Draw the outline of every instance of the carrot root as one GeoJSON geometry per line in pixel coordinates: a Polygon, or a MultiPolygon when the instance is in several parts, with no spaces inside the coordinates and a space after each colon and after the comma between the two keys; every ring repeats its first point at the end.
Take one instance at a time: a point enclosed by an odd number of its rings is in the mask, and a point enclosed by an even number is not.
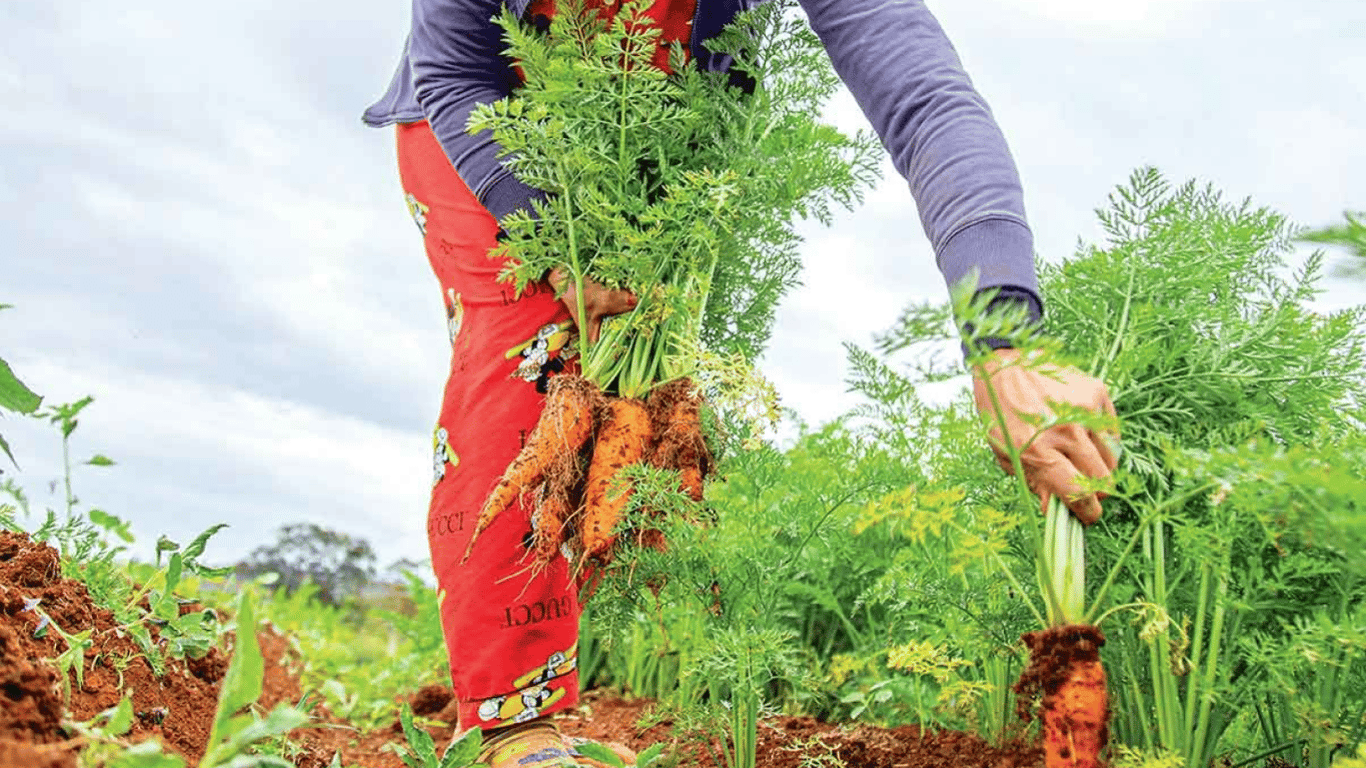
{"type": "Polygon", "coordinates": [[[1023,638],[1030,649],[1030,662],[1013,689],[1017,694],[1017,712],[1024,719],[1030,719],[1034,700],[1039,698],[1043,732],[1046,768],[1099,768],[1104,764],[1101,755],[1107,744],[1109,711],[1105,672],[1099,657],[1099,649],[1105,642],[1103,634],[1094,626],[1070,625],[1025,634],[1023,638]]]}
{"type": "Polygon", "coordinates": [[[535,488],[559,457],[572,456],[587,442],[593,431],[597,406],[602,397],[596,386],[581,377],[560,375],[551,380],[541,416],[522,449],[495,486],[483,506],[463,559],[468,559],[478,538],[504,510],[512,506],[521,495],[535,488]]]}
{"type": "Polygon", "coordinates": [[[1106,744],[1108,711],[1105,673],[1100,661],[1075,662],[1071,667],[1067,679],[1053,696],[1046,698],[1043,705],[1045,764],[1048,768],[1063,766],[1070,768],[1097,768],[1101,765],[1100,754],[1106,744]]]}
{"type": "Polygon", "coordinates": [[[621,519],[630,495],[629,488],[622,488],[619,476],[626,467],[642,460],[651,436],[651,424],[644,402],[635,399],[615,398],[608,400],[589,466],[583,515],[580,528],[582,543],[581,564],[590,559],[604,559],[615,543],[614,528],[621,519]]]}

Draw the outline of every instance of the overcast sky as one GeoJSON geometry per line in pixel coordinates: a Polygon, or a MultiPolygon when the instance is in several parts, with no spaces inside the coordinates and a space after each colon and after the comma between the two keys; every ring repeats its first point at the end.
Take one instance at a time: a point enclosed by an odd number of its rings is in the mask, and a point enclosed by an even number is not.
{"type": "MultiPolygon", "coordinates": [[[[0,354],[49,404],[95,396],[75,436],[75,456],[106,453],[118,466],[80,469],[75,482],[83,501],[129,519],[144,546],[163,533],[183,542],[217,521],[233,526],[212,543],[207,559],[229,561],[270,540],[282,523],[311,521],[371,540],[383,562],[426,555],[424,527],[434,421],[447,359],[443,306],[397,184],[391,132],[363,128],[358,115],[386,87],[408,23],[407,2],[241,0],[227,6],[147,0],[133,2],[8,0],[0,6],[0,250],[0,304],[0,354]]],[[[1366,5],[1355,0],[1130,0],[957,0],[932,4],[1002,125],[1019,164],[1040,258],[1058,261],[1098,234],[1092,212],[1135,167],[1154,164],[1175,182],[1194,177],[1315,226],[1340,220],[1343,210],[1366,208],[1366,5]]],[[[846,409],[842,341],[865,342],[911,301],[943,298],[945,292],[903,181],[889,175],[863,208],[808,238],[806,286],[786,300],[764,368],[802,418],[818,423],[846,409]]],[[[0,425],[24,467],[19,480],[43,506],[61,459],[57,432],[27,420],[5,418],[0,425]]],[[[1324,298],[1326,307],[1366,301],[1364,285],[1343,282],[1324,298]]],[[[841,96],[828,115],[844,128],[864,125],[851,99],[841,96]]]]}

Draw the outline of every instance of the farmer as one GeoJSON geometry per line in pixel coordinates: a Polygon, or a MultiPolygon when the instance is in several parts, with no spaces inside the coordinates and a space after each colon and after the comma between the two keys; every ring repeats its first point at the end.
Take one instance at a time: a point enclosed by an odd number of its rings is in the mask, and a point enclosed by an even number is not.
{"type": "MultiPolygon", "coordinates": [[[[498,516],[468,560],[461,562],[482,502],[540,416],[546,379],[576,366],[568,336],[576,330],[595,338],[602,318],[631,309],[632,295],[589,285],[583,318],[547,282],[518,295],[498,279],[500,264],[488,258],[504,218],[543,194],[518,181],[497,159],[498,148],[487,134],[469,136],[464,127],[473,107],[506,97],[518,81],[492,19],[506,7],[531,22],[542,22],[556,12],[554,0],[413,0],[411,29],[398,70],[384,96],[363,115],[370,126],[396,125],[400,180],[446,302],[453,350],[437,431],[440,438],[428,525],[433,568],[445,597],[441,609],[461,732],[478,726],[486,732],[484,761],[495,766],[558,767],[590,764],[565,742],[546,716],[577,702],[577,656],[579,607],[564,557],[528,582],[521,559],[531,527],[529,511],[498,516]]],[[[979,290],[999,289],[995,302],[1022,305],[1037,322],[1042,312],[1020,182],[1003,137],[983,99],[973,89],[940,25],[919,0],[800,0],[832,61],[906,178],[944,278],[950,286],[975,273],[979,290]]],[[[977,403],[986,409],[985,378],[990,377],[1006,415],[1006,438],[1019,447],[1035,436],[1029,417],[1046,412],[1051,401],[1112,413],[1104,384],[1073,370],[1043,371],[1020,366],[1001,367],[1018,354],[1000,343],[990,363],[974,371],[977,403]]],[[[1075,424],[1049,428],[1023,451],[1026,477],[1042,499],[1061,495],[1079,520],[1092,523],[1101,515],[1098,496],[1082,494],[1078,476],[1106,477],[1116,463],[1103,438],[1075,424]]],[[[704,45],[753,0],[654,0],[648,14],[661,25],[664,41],[683,43],[699,67],[725,71],[730,62],[704,45]]],[[[586,0],[588,6],[612,13],[612,0],[586,0]]],[[[998,460],[1009,470],[1000,446],[992,442],[998,460]]]]}

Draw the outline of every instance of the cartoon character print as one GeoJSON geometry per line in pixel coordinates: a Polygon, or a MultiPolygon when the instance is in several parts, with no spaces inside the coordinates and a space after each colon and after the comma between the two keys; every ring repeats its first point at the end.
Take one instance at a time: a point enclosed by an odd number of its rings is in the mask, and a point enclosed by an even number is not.
{"type": "Polygon", "coordinates": [[[461,294],[457,293],[452,289],[447,289],[447,305],[448,331],[450,342],[453,347],[463,324],[465,312],[461,294]]]}
{"type": "Polygon", "coordinates": [[[434,432],[433,441],[434,454],[433,459],[433,488],[445,477],[448,469],[454,469],[459,463],[459,458],[451,448],[449,444],[449,434],[445,428],[439,425],[434,432]]]}
{"type": "Polygon", "coordinates": [[[477,711],[478,716],[490,727],[524,722],[538,717],[540,713],[566,696],[568,691],[563,687],[551,689],[547,686],[551,681],[569,674],[577,668],[576,651],[572,647],[569,651],[552,653],[543,666],[537,667],[518,677],[513,683],[514,693],[483,700],[477,711]]]}
{"type": "Polygon", "coordinates": [[[425,237],[427,230],[427,219],[430,209],[428,205],[422,203],[413,195],[410,193],[405,195],[405,201],[409,212],[417,226],[421,234],[425,237]]]}
{"type": "Polygon", "coordinates": [[[538,392],[544,393],[550,375],[564,371],[566,361],[572,359],[575,353],[571,343],[574,337],[572,320],[567,320],[548,324],[539,329],[536,336],[508,350],[504,355],[507,360],[519,355],[523,358],[512,375],[525,381],[535,383],[538,392]]]}

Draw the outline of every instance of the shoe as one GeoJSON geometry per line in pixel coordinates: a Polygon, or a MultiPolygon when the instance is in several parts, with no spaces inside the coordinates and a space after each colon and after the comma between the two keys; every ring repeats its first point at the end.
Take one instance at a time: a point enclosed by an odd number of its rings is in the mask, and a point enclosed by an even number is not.
{"type": "MultiPolygon", "coordinates": [[[[611,768],[617,767],[582,755],[577,748],[591,741],[583,739],[566,739],[552,723],[547,721],[534,721],[497,733],[486,742],[477,759],[491,768],[611,768]]],[[[621,745],[603,745],[616,754],[628,768],[634,765],[636,755],[621,745]]]]}

